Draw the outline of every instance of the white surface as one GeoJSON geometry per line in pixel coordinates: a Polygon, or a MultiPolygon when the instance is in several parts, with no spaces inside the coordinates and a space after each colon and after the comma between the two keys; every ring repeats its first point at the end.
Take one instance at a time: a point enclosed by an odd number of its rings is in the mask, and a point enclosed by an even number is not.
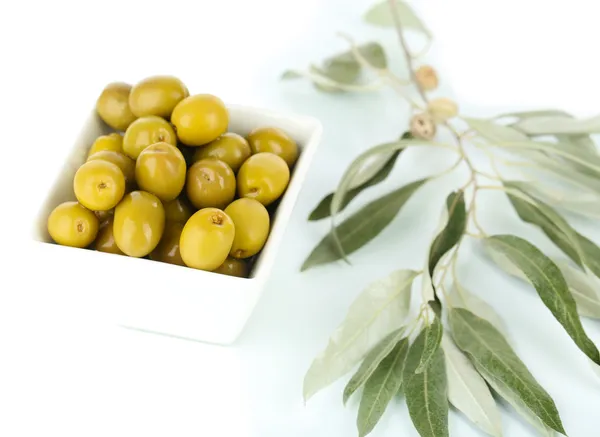
{"type": "Polygon", "coordinates": [[[32,231],[32,237],[45,247],[36,247],[32,250],[45,252],[47,257],[78,270],[82,275],[91,277],[99,270],[109,271],[119,282],[119,286],[111,288],[105,295],[106,303],[111,306],[105,317],[120,326],[216,344],[230,344],[238,338],[271,276],[281,242],[313,157],[321,140],[322,124],[312,117],[261,108],[228,104],[229,130],[245,136],[255,128],[269,126],[281,128],[298,143],[301,153],[293,168],[289,183],[270,224],[269,237],[254,264],[249,278],[240,278],[128,257],[116,257],[93,251],[84,251],[74,248],[42,244],[53,242],[47,230],[47,218],[54,208],[62,202],[74,200],[73,178],[78,168],[84,163],[90,148],[96,138],[109,132],[93,109],[80,128],[80,132],[70,149],[69,154],[63,165],[56,167],[52,175],[53,181],[39,210],[32,231]]]}
{"type": "MultiPolygon", "coordinates": [[[[2,120],[2,254],[0,294],[0,436],[193,436],[322,437],[355,435],[356,399],[344,408],[341,402],[342,381],[304,405],[300,395],[303,374],[364,284],[398,266],[419,267],[445,195],[445,183],[422,191],[376,241],[352,257],[355,268],[339,265],[298,273],[303,258],[325,231],[327,223],[307,224],[305,218],[316,201],[337,182],[346,164],[365,147],[394,138],[406,125],[402,107],[391,92],[368,96],[333,96],[318,94],[307,84],[277,82],[281,69],[299,67],[345,46],[334,34],[340,29],[361,39],[381,36],[398,60],[394,35],[363,26],[359,16],[371,1],[321,0],[290,2],[280,0],[135,2],[109,0],[95,3],[59,1],[2,2],[0,96],[2,120]],[[26,241],[30,222],[41,201],[40,187],[48,183],[46,162],[62,162],[91,103],[106,81],[118,79],[133,81],[145,75],[162,72],[179,74],[192,90],[213,92],[230,101],[309,113],[323,120],[324,140],[300,197],[281,247],[276,272],[237,346],[225,348],[119,329],[100,320],[105,291],[119,286],[119,279],[102,270],[94,279],[70,265],[61,265],[26,241]]],[[[437,40],[430,58],[459,99],[463,112],[476,116],[510,108],[558,106],[584,116],[598,110],[600,66],[597,57],[599,3],[591,0],[422,0],[417,4],[437,40]]],[[[460,275],[471,290],[491,303],[506,320],[512,343],[527,365],[555,399],[570,437],[590,437],[600,429],[600,381],[533,291],[504,276],[480,257],[467,252],[461,259],[460,275]]],[[[392,179],[363,198],[367,199],[402,182],[447,166],[447,155],[420,152],[404,156],[392,179]]],[[[518,230],[544,242],[539,233],[526,226],[519,226],[496,194],[483,203],[482,221],[490,231],[518,230]]],[[[392,405],[373,434],[377,437],[416,436],[404,405],[392,405]]],[[[531,435],[531,429],[507,410],[503,410],[504,434],[509,437],[531,435]]],[[[482,435],[457,414],[450,414],[451,435],[466,437],[482,435]]],[[[596,344],[600,344],[599,322],[584,322],[596,344]]],[[[596,226],[581,227],[589,236],[600,237],[596,226]]]]}

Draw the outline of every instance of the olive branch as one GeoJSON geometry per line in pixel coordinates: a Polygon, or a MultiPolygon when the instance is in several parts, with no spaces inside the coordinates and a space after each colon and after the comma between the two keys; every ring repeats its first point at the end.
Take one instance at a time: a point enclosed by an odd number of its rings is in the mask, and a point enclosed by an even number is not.
{"type": "Polygon", "coordinates": [[[343,395],[344,402],[361,389],[357,423],[359,437],[372,431],[394,396],[403,394],[414,426],[421,436],[436,437],[447,436],[449,403],[491,436],[502,436],[501,418],[492,392],[504,399],[543,435],[566,434],[556,404],[516,354],[505,335],[503,322],[492,307],[462,286],[457,270],[459,251],[468,237],[480,243],[489,258],[507,273],[530,284],[595,370],[600,372],[600,353],[583,328],[581,317],[600,319],[600,295],[597,288],[600,275],[600,247],[573,228],[566,217],[566,212],[593,219],[600,219],[600,155],[590,134],[600,133],[600,116],[581,120],[561,110],[542,110],[501,114],[490,119],[468,117],[460,113],[457,103],[445,97],[430,99],[427,93],[438,87],[439,78],[433,66],[417,65],[432,43],[431,33],[405,1],[386,0],[373,6],[365,15],[366,23],[395,29],[410,77],[399,77],[388,68],[386,55],[381,45],[374,42],[358,45],[349,35],[339,34],[348,43],[349,50],[325,60],[321,66],[311,65],[307,71],[293,70],[284,72],[283,79],[307,78],[323,93],[374,92],[389,86],[410,106],[412,113],[407,129],[400,138],[368,149],[357,157],[346,170],[335,191],[324,197],[310,214],[309,220],[331,219],[331,229],[305,260],[302,271],[344,259],[377,237],[389,225],[415,193],[423,186],[464,166],[469,174],[464,184],[448,193],[440,223],[430,246],[422,269],[399,269],[372,283],[358,296],[324,350],[315,358],[304,379],[305,400],[359,366],[347,383],[343,395]],[[365,190],[384,181],[407,149],[416,147],[442,148],[454,152],[458,159],[443,172],[412,182],[370,202],[338,223],[346,207],[365,190]],[[506,196],[521,221],[539,228],[566,257],[552,259],[525,238],[504,234],[489,234],[478,220],[477,200],[480,193],[493,190],[506,196]],[[427,39],[424,49],[417,56],[411,53],[405,35],[407,31],[416,31],[427,39]],[[417,316],[408,316],[415,279],[421,278],[421,302],[417,316]],[[490,171],[476,167],[466,146],[472,146],[487,157],[490,171]],[[452,139],[451,144],[435,140],[440,130],[448,131],[452,139]],[[363,72],[373,77],[368,81],[362,81],[363,72]],[[507,170],[520,176],[506,176],[507,170]]]}

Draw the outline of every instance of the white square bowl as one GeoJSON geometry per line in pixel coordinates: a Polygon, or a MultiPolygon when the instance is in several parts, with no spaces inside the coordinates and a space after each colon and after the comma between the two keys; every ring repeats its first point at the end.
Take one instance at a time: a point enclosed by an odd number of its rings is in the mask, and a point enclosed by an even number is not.
{"type": "Polygon", "coordinates": [[[272,219],[269,237],[254,265],[250,278],[238,278],[154,261],[56,245],[52,241],[47,231],[46,220],[53,208],[62,202],[75,199],[72,183],[76,170],[85,160],[90,146],[97,137],[108,132],[94,110],[87,120],[63,168],[57,172],[57,176],[35,221],[33,239],[43,244],[47,244],[56,265],[64,266],[64,272],[57,271],[57,280],[71,269],[89,270],[90,278],[96,277],[98,271],[111,272],[102,280],[112,284],[106,298],[112,300],[107,307],[111,309],[107,317],[121,326],[219,344],[230,344],[240,335],[256,304],[273,269],[282,238],[322,133],[322,125],[315,118],[238,105],[227,105],[230,116],[229,131],[244,135],[256,127],[272,126],[281,128],[296,140],[301,150],[299,158],[293,169],[288,187],[281,200],[272,219]]]}

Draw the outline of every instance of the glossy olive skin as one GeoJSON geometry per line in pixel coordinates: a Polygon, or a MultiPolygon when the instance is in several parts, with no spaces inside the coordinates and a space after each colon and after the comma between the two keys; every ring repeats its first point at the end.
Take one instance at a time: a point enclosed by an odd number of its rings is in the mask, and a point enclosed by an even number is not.
{"type": "Polygon", "coordinates": [[[111,133],[111,134],[99,136],[94,142],[90,148],[88,153],[88,157],[100,151],[105,151],[105,150],[118,152],[123,153],[123,136],[117,133],[111,133]]]}
{"type": "Polygon", "coordinates": [[[94,240],[98,232],[99,222],[94,213],[81,205],[78,202],[70,201],[58,205],[50,214],[47,220],[47,229],[53,241],[60,245],[82,248],[89,246],[94,240]]]}
{"type": "Polygon", "coordinates": [[[176,265],[185,266],[180,254],[179,245],[180,247],[180,238],[184,225],[183,223],[171,222],[167,222],[164,231],[163,235],[158,245],[150,254],[150,259],[176,265]]]}
{"type": "Polygon", "coordinates": [[[88,161],[81,165],[75,174],[73,182],[73,187],[76,198],[85,207],[93,211],[103,211],[112,209],[119,203],[125,193],[125,178],[120,168],[111,162],[100,159],[97,159],[88,161]]]}
{"type": "Polygon", "coordinates": [[[115,209],[113,228],[114,239],[119,249],[127,255],[133,257],[144,257],[154,250],[159,243],[165,227],[165,213],[161,201],[154,195],[144,191],[134,191],[127,194],[115,209]]]}
{"type": "Polygon", "coordinates": [[[135,183],[135,161],[124,154],[119,152],[107,150],[103,150],[95,153],[88,157],[88,161],[99,159],[110,162],[118,166],[122,172],[125,179],[126,187],[126,191],[131,191],[135,183]]]}
{"type": "Polygon", "coordinates": [[[184,157],[177,147],[164,142],[160,142],[149,146],[143,150],[136,161],[135,170],[135,179],[140,189],[151,193],[157,196],[161,201],[166,202],[173,200],[181,193],[186,181],[186,174],[187,168],[184,157]]]}
{"type": "Polygon", "coordinates": [[[194,154],[193,161],[196,162],[201,159],[208,158],[216,158],[228,164],[234,172],[237,172],[242,164],[252,153],[249,145],[245,138],[237,134],[231,132],[227,132],[205,146],[198,148],[194,154]]]}
{"type": "Polygon", "coordinates": [[[230,254],[233,258],[248,258],[256,254],[262,249],[268,238],[270,227],[270,218],[267,209],[258,200],[247,198],[241,198],[234,201],[225,208],[224,212],[233,220],[235,228],[235,235],[230,254]]]}
{"type": "Polygon", "coordinates": [[[177,139],[174,131],[172,127],[165,119],[155,116],[148,116],[139,118],[131,124],[125,133],[123,141],[123,152],[135,161],[145,148],[153,144],[161,142],[165,142],[175,146],[177,145],[177,139]]]}
{"type": "Polygon", "coordinates": [[[129,84],[121,82],[114,82],[109,84],[104,88],[96,102],[96,111],[101,119],[110,127],[118,131],[125,131],[133,121],[137,118],[132,112],[129,106],[129,96],[132,88],[129,84]]]}
{"type": "Polygon", "coordinates": [[[207,94],[198,94],[187,97],[176,105],[172,113],[171,120],[176,129],[177,135],[180,141],[184,144],[190,146],[199,146],[207,144],[214,140],[226,132],[229,122],[229,113],[222,100],[213,95],[207,94]]]}
{"type": "Polygon", "coordinates": [[[101,226],[109,220],[112,220],[114,213],[114,209],[109,209],[111,210],[99,211],[94,211],[95,216],[97,217],[101,226]]]}
{"type": "Polygon", "coordinates": [[[115,254],[123,255],[123,253],[118,247],[114,239],[113,230],[113,219],[111,216],[106,222],[101,225],[97,236],[94,243],[94,249],[101,252],[115,254]]]}
{"type": "Polygon", "coordinates": [[[184,226],[180,240],[180,254],[185,264],[190,267],[198,269],[211,271],[219,267],[225,260],[230,251],[233,241],[235,233],[235,228],[233,222],[230,217],[221,210],[216,208],[205,208],[196,212],[188,221],[184,226]]]}
{"type": "Polygon", "coordinates": [[[248,263],[245,260],[228,257],[223,264],[212,272],[238,277],[247,278],[249,273],[248,263]]]}
{"type": "Polygon", "coordinates": [[[192,209],[188,202],[183,196],[179,196],[179,197],[171,201],[167,202],[163,202],[167,222],[175,222],[184,223],[190,218],[193,213],[192,209]]]}
{"type": "Polygon", "coordinates": [[[175,77],[167,75],[159,75],[146,78],[134,85],[129,96],[129,105],[134,115],[141,117],[149,115],[153,115],[169,119],[174,108],[180,101],[189,96],[189,91],[182,81],[175,77]]]}
{"type": "Polygon", "coordinates": [[[270,127],[256,128],[248,134],[247,139],[253,154],[264,152],[274,153],[284,159],[290,168],[295,164],[299,154],[299,150],[295,141],[285,132],[278,128],[270,127]]]}
{"type": "Polygon", "coordinates": [[[253,155],[247,159],[241,167],[238,173],[237,178],[238,196],[243,197],[252,198],[267,206],[279,198],[284,192],[290,180],[290,172],[287,163],[280,157],[271,153],[264,152],[253,155]]]}
{"type": "Polygon", "coordinates": [[[189,168],[187,174],[186,190],[187,196],[193,206],[197,209],[212,207],[223,209],[234,199],[236,191],[236,183],[235,176],[231,168],[225,162],[212,158],[208,158],[197,161],[189,168]]]}

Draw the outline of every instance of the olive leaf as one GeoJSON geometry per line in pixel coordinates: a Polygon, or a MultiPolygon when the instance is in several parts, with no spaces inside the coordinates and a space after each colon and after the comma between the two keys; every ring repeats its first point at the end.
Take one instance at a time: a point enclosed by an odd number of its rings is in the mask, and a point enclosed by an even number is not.
{"type": "MultiPolygon", "coordinates": [[[[567,283],[570,291],[577,305],[578,312],[581,316],[595,318],[600,318],[600,294],[595,290],[599,287],[591,277],[580,270],[573,267],[568,263],[563,260],[552,259],[560,269],[567,283]]],[[[483,244],[486,254],[495,264],[508,274],[524,281],[530,283],[526,275],[508,258],[502,253],[498,251],[491,245],[488,245],[484,240],[483,244]]],[[[487,316],[482,318],[487,318],[491,321],[487,316]]],[[[492,322],[497,329],[496,324],[492,322]]]]}
{"type": "Polygon", "coordinates": [[[478,366],[477,370],[487,383],[496,393],[513,407],[515,411],[535,428],[541,436],[548,437],[556,437],[556,432],[541,419],[536,414],[521,397],[520,393],[514,391],[500,379],[496,378],[484,368],[478,366]]]}
{"type": "MultiPolygon", "coordinates": [[[[418,188],[422,186],[428,179],[424,179],[413,182],[375,200],[369,203],[349,217],[336,227],[336,231],[339,236],[338,240],[345,254],[350,254],[359,249],[372,240],[389,225],[418,188]]],[[[318,244],[309,255],[301,267],[301,271],[320,265],[336,261],[342,259],[342,255],[339,250],[334,239],[333,232],[329,232],[318,244]]]]}
{"type": "Polygon", "coordinates": [[[303,392],[306,401],[316,393],[350,371],[372,348],[391,332],[400,328],[409,310],[412,282],[418,276],[417,272],[410,270],[398,270],[393,272],[387,277],[372,283],[363,291],[359,295],[351,305],[345,318],[330,338],[327,347],[315,358],[305,376],[303,392]]]}
{"type": "Polygon", "coordinates": [[[406,358],[409,348],[408,339],[403,339],[395,345],[393,349],[380,363],[370,377],[366,381],[360,402],[357,419],[357,426],[359,433],[359,437],[363,437],[371,432],[382,416],[392,398],[397,394],[401,387],[404,367],[406,358]]]}
{"type": "Polygon", "coordinates": [[[448,398],[451,404],[460,411],[483,431],[492,436],[497,437],[502,436],[502,428],[500,414],[496,404],[485,381],[475,369],[471,363],[448,336],[445,332],[442,339],[442,348],[444,352],[448,387],[448,398]]]}
{"type": "Polygon", "coordinates": [[[443,327],[438,317],[434,317],[433,323],[423,329],[424,341],[424,345],[420,361],[418,366],[415,370],[415,373],[421,373],[426,369],[433,358],[440,345],[443,333],[443,327]]]}
{"type": "Polygon", "coordinates": [[[477,370],[492,386],[497,385],[502,386],[511,398],[519,399],[530,412],[542,420],[544,424],[561,433],[565,434],[559,413],[554,402],[550,396],[537,381],[498,330],[489,322],[462,308],[455,308],[449,310],[449,321],[453,337],[457,346],[464,352],[474,365],[477,370]]]}
{"type": "Polygon", "coordinates": [[[466,229],[467,219],[466,207],[465,206],[464,192],[462,190],[451,193],[447,198],[446,203],[448,218],[446,226],[437,236],[430,247],[429,256],[429,274],[433,275],[434,270],[442,256],[455,246],[461,239],[466,229]]]}
{"type": "Polygon", "coordinates": [[[354,392],[360,388],[369,378],[377,368],[381,362],[392,350],[400,341],[404,335],[404,328],[399,328],[388,335],[375,346],[367,355],[357,371],[348,382],[343,393],[343,403],[345,405],[354,392]]]}
{"type": "Polygon", "coordinates": [[[420,146],[436,146],[435,142],[417,139],[407,138],[394,142],[382,144],[371,148],[359,155],[350,165],[344,173],[332,198],[330,208],[330,216],[335,219],[336,214],[341,211],[342,205],[344,204],[345,198],[355,182],[363,167],[364,163],[379,155],[386,154],[405,149],[409,147],[420,146]]]}
{"type": "Polygon", "coordinates": [[[507,194],[519,217],[526,222],[539,226],[552,241],[580,267],[587,266],[596,276],[600,277],[600,249],[595,243],[576,231],[553,209],[538,199],[526,195],[515,186],[511,180],[503,182],[507,188],[507,194]]]}
{"type": "Polygon", "coordinates": [[[582,249],[579,245],[577,234],[575,230],[559,215],[551,208],[539,200],[532,197],[519,190],[517,185],[514,185],[512,181],[504,181],[508,198],[520,218],[526,222],[540,227],[550,240],[555,244],[566,254],[581,267],[585,266],[582,257],[582,249]]]}
{"type": "Polygon", "coordinates": [[[526,140],[528,141],[499,141],[492,144],[508,151],[512,151],[521,149],[526,150],[541,151],[555,155],[578,165],[584,168],[588,169],[589,173],[595,177],[600,179],[600,155],[588,151],[584,149],[579,149],[575,147],[565,147],[564,144],[560,145],[556,143],[526,140]]]}
{"type": "Polygon", "coordinates": [[[581,350],[593,361],[600,364],[600,354],[592,341],[585,332],[578,314],[576,303],[560,270],[554,262],[546,256],[536,247],[522,238],[510,235],[497,235],[486,239],[486,244],[493,246],[496,250],[502,253],[516,266],[523,271],[538,293],[543,302],[581,350]]]}
{"type": "MultiPolygon", "coordinates": [[[[474,294],[466,290],[462,285],[457,282],[449,291],[446,296],[449,306],[457,308],[463,308],[468,310],[479,317],[484,319],[491,323],[496,329],[504,335],[507,336],[505,323],[495,310],[486,302],[474,294]]],[[[497,252],[493,251],[494,254],[504,257],[505,256],[497,252]]],[[[515,271],[520,272],[516,267],[514,267],[515,271]]],[[[512,263],[508,264],[512,267],[512,263]]]]}
{"type": "MultiPolygon", "coordinates": [[[[358,195],[366,189],[382,182],[387,178],[393,169],[398,158],[403,149],[385,154],[381,154],[374,157],[375,159],[362,168],[359,173],[355,176],[348,192],[347,192],[341,205],[340,212],[358,195]]],[[[313,221],[322,219],[330,216],[331,202],[335,193],[328,193],[320,202],[310,215],[309,220],[313,221]]],[[[411,139],[410,132],[405,132],[400,139],[411,139]]]]}
{"type": "Polygon", "coordinates": [[[518,129],[529,135],[573,134],[578,135],[596,133],[600,133],[600,116],[584,119],[578,119],[570,116],[558,115],[542,115],[535,117],[529,117],[522,120],[515,124],[518,129]]]}
{"type": "Polygon", "coordinates": [[[433,354],[428,364],[422,372],[415,373],[420,364],[426,347],[426,332],[422,330],[409,349],[404,369],[402,383],[410,416],[415,427],[421,437],[441,437],[448,436],[448,415],[447,380],[443,350],[438,347],[433,354]]]}
{"type": "MultiPolygon", "coordinates": [[[[396,9],[403,28],[420,32],[425,35],[428,39],[431,39],[431,33],[425,25],[408,4],[404,1],[400,0],[396,0],[396,9]]],[[[391,9],[388,1],[383,0],[370,8],[364,15],[364,20],[369,24],[380,27],[395,27],[391,9]]]]}
{"type": "Polygon", "coordinates": [[[600,319],[600,295],[597,290],[600,288],[598,282],[591,277],[580,270],[573,267],[568,263],[562,260],[555,261],[562,273],[576,302],[578,311],[581,316],[600,319]]]}
{"type": "Polygon", "coordinates": [[[511,127],[495,123],[492,121],[484,119],[472,118],[465,117],[464,120],[469,126],[474,131],[487,140],[493,143],[499,142],[522,141],[528,141],[528,137],[521,132],[511,127]]]}
{"type": "MultiPolygon", "coordinates": [[[[351,50],[348,50],[330,57],[324,60],[321,66],[313,65],[310,66],[310,72],[319,76],[324,77],[334,82],[330,85],[314,83],[321,91],[343,91],[334,85],[337,83],[344,85],[355,84],[359,81],[362,69],[361,65],[356,58],[351,50]]],[[[368,42],[357,47],[358,52],[374,67],[384,69],[387,65],[387,58],[384,49],[379,43],[373,42],[368,42]]]]}
{"type": "Polygon", "coordinates": [[[293,70],[287,70],[282,73],[281,78],[282,80],[286,80],[293,79],[302,78],[303,76],[300,72],[293,70]]]}
{"type": "Polygon", "coordinates": [[[597,153],[598,151],[596,145],[590,135],[578,135],[558,134],[553,135],[557,140],[559,145],[569,145],[573,147],[579,148],[591,153],[597,153]]]}
{"type": "Polygon", "coordinates": [[[594,219],[600,219],[600,195],[590,190],[583,191],[579,190],[570,190],[554,188],[550,188],[545,184],[538,181],[510,181],[511,185],[517,188],[530,196],[538,199],[546,204],[550,203],[567,212],[594,219]]]}
{"type": "Polygon", "coordinates": [[[562,110],[552,109],[541,109],[543,110],[520,111],[504,113],[495,116],[493,119],[510,118],[517,118],[521,120],[524,119],[539,117],[552,116],[573,117],[570,114],[562,110]]]}

